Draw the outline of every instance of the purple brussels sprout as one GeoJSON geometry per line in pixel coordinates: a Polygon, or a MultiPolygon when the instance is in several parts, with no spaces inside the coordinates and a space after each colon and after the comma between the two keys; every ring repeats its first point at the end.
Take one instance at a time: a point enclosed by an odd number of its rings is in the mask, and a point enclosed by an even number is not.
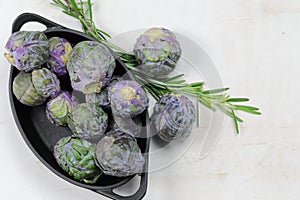
{"type": "Polygon", "coordinates": [[[154,107],[152,116],[151,117],[151,124],[152,132],[158,136],[162,140],[166,142],[177,141],[181,141],[187,138],[191,133],[193,124],[195,120],[195,112],[196,114],[195,108],[191,100],[185,96],[178,94],[169,93],[162,96],[157,102],[154,107]]]}
{"type": "Polygon", "coordinates": [[[18,100],[23,104],[29,106],[37,106],[42,104],[47,100],[37,92],[32,82],[32,74],[30,73],[21,72],[14,78],[13,85],[13,93],[18,100]]]}
{"type": "Polygon", "coordinates": [[[68,120],[68,125],[69,127],[72,131],[75,136],[85,139],[95,140],[101,138],[104,134],[108,126],[108,117],[107,113],[104,112],[101,107],[93,103],[83,103],[81,104],[76,104],[73,108],[69,115],[68,120]]]}
{"type": "Polygon", "coordinates": [[[75,105],[75,99],[69,92],[65,91],[61,91],[59,95],[49,101],[46,106],[46,115],[50,122],[56,125],[57,126],[63,126],[67,125],[68,116],[72,109],[75,105]]]}
{"type": "Polygon", "coordinates": [[[72,46],[66,39],[58,37],[53,37],[49,39],[49,50],[50,54],[49,55],[49,59],[47,63],[48,67],[52,70],[51,71],[59,76],[63,75],[67,73],[66,64],[69,58],[72,51],[72,46]]]}
{"type": "Polygon", "coordinates": [[[54,74],[49,70],[46,68],[41,68],[43,69],[34,70],[32,73],[32,82],[37,92],[42,96],[46,98],[48,97],[52,97],[53,98],[57,96],[60,91],[60,82],[55,74],[54,74]]]}
{"type": "Polygon", "coordinates": [[[83,140],[79,138],[68,136],[70,137],[64,137],[60,139],[57,143],[54,148],[54,156],[59,166],[72,177],[76,180],[91,184],[95,183],[101,175],[102,171],[96,165],[94,156],[95,150],[95,145],[87,141],[83,140]]]}
{"type": "Polygon", "coordinates": [[[88,94],[85,96],[85,99],[87,103],[93,103],[98,105],[104,107],[108,106],[110,104],[110,100],[108,96],[108,91],[107,87],[103,89],[100,93],[96,93],[88,94]]]}
{"type": "Polygon", "coordinates": [[[142,156],[141,151],[138,145],[136,139],[132,135],[127,132],[123,130],[114,130],[109,132],[106,136],[101,139],[96,146],[95,155],[96,163],[103,172],[103,173],[107,175],[119,177],[123,177],[137,174],[142,172],[145,161],[144,157],[142,156]]]}
{"type": "Polygon", "coordinates": [[[67,69],[69,73],[72,87],[76,90],[81,92],[85,94],[98,93],[102,90],[101,89],[109,84],[111,78],[116,65],[114,56],[112,55],[111,50],[102,44],[98,42],[94,41],[84,41],[77,44],[74,48],[67,63],[67,69]]]}
{"type": "Polygon", "coordinates": [[[117,115],[115,115],[113,116],[114,120],[113,128],[116,129],[120,129],[125,130],[131,133],[134,137],[139,138],[143,137],[147,137],[147,135],[141,135],[146,131],[145,128],[147,127],[143,126],[143,125],[140,117],[130,118],[132,117],[121,117],[117,115]]]}
{"type": "Polygon", "coordinates": [[[123,117],[134,117],[140,114],[145,110],[148,108],[149,100],[147,95],[143,88],[137,82],[133,81],[126,80],[122,80],[122,81],[117,82],[114,86],[109,89],[109,95],[111,99],[111,106],[113,114],[116,115],[123,117]]]}
{"type": "Polygon", "coordinates": [[[110,102],[109,89],[115,85],[121,78],[119,77],[112,77],[112,79],[109,84],[109,85],[104,88],[100,93],[87,94],[85,97],[86,97],[86,102],[94,103],[99,105],[103,107],[110,107],[110,102]]]}
{"type": "Polygon", "coordinates": [[[45,34],[41,32],[35,31],[20,31],[12,34],[7,42],[5,47],[8,52],[4,54],[7,60],[20,71],[29,72],[35,69],[40,69],[47,60],[49,56],[49,43],[47,38],[45,34]]]}
{"type": "Polygon", "coordinates": [[[142,68],[145,72],[155,76],[161,76],[166,75],[173,71],[177,63],[181,56],[182,51],[179,43],[174,34],[170,30],[163,28],[150,28],[145,33],[138,37],[136,42],[134,46],[134,53],[138,62],[140,68],[142,68]]]}

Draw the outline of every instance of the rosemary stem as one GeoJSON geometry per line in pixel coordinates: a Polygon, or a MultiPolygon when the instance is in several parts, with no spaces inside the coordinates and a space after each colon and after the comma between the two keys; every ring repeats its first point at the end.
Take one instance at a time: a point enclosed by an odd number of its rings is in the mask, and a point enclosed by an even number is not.
{"type": "Polygon", "coordinates": [[[80,22],[85,33],[98,40],[113,50],[119,59],[125,64],[127,68],[131,70],[132,74],[141,85],[146,90],[157,100],[166,93],[172,92],[185,94],[197,98],[197,112],[199,112],[199,103],[201,103],[214,111],[218,108],[220,110],[228,116],[232,118],[234,122],[237,134],[239,133],[238,124],[244,121],[236,115],[236,111],[243,111],[252,114],[259,115],[261,114],[258,108],[252,106],[240,105],[235,103],[248,102],[249,98],[231,98],[226,92],[230,88],[221,88],[210,90],[203,90],[204,82],[187,83],[183,78],[184,74],[176,75],[172,77],[155,77],[150,74],[147,74],[137,67],[138,65],[134,55],[128,52],[116,45],[107,41],[105,36],[109,37],[111,36],[102,30],[97,29],[93,20],[92,5],[91,0],[87,0],[86,2],[73,0],[52,0],[52,4],[61,8],[64,13],[75,18],[80,22]],[[84,3],[87,3],[87,10],[85,10],[84,3]],[[88,11],[89,16],[84,16],[88,11]]]}

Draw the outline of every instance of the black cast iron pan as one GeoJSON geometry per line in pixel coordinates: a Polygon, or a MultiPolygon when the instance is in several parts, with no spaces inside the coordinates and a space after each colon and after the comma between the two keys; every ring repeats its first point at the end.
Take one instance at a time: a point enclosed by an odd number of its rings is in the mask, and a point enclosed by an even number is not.
{"type": "MultiPolygon", "coordinates": [[[[91,190],[110,198],[118,200],[135,200],[142,199],[146,193],[148,177],[147,171],[148,165],[148,154],[150,141],[149,137],[139,138],[137,140],[146,161],[144,171],[141,175],[140,187],[136,193],[130,196],[122,196],[113,192],[113,189],[125,184],[135,176],[121,178],[104,175],[95,184],[91,185],[76,181],[61,169],[56,162],[53,153],[53,147],[60,138],[66,136],[71,135],[71,131],[66,127],[57,127],[49,122],[45,115],[45,104],[37,107],[29,107],[22,104],[15,98],[12,92],[12,83],[15,77],[19,72],[13,65],[11,68],[9,82],[9,95],[12,112],[16,123],[22,136],[26,143],[39,160],[54,173],[65,180],[77,186],[91,190]]],[[[12,29],[12,33],[19,31],[26,22],[38,22],[46,26],[47,28],[44,32],[48,38],[56,36],[65,38],[74,45],[85,40],[96,40],[83,33],[70,29],[69,29],[46,19],[38,15],[30,13],[24,13],[17,17],[13,24],[12,29]]],[[[127,74],[129,79],[133,79],[132,75],[118,58],[116,58],[117,67],[114,73],[116,75],[122,75],[127,74]]],[[[150,135],[148,126],[146,126],[149,122],[148,112],[146,111],[138,117],[142,123],[146,127],[144,135],[150,135]]],[[[67,76],[60,78],[62,89],[68,90],[72,90],[67,76]]]]}

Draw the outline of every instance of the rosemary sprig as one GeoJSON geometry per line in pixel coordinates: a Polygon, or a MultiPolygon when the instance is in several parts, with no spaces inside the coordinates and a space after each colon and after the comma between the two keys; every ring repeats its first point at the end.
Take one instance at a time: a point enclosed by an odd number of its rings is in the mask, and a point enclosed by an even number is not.
{"type": "Polygon", "coordinates": [[[52,4],[61,8],[64,13],[76,19],[81,23],[83,31],[87,34],[100,41],[115,51],[116,54],[132,73],[137,81],[157,100],[163,95],[169,92],[186,94],[197,98],[197,109],[199,109],[198,103],[202,103],[214,112],[217,108],[233,119],[237,134],[239,134],[239,128],[238,123],[242,123],[244,121],[236,115],[236,111],[241,111],[256,115],[260,115],[261,113],[257,107],[242,105],[240,103],[248,102],[249,98],[232,98],[227,92],[230,88],[221,88],[209,90],[205,90],[203,87],[205,83],[201,82],[187,83],[183,78],[185,74],[181,74],[171,77],[158,78],[145,73],[137,67],[138,63],[136,61],[135,56],[127,52],[121,48],[107,41],[107,38],[111,38],[109,34],[97,28],[93,20],[92,6],[93,6],[90,0],[83,1],[81,0],[52,0],[52,4]]]}

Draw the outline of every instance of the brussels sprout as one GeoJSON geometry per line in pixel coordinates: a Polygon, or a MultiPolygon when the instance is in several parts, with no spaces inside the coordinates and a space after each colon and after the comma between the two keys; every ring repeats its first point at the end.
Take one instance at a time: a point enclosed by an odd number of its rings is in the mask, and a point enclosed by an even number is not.
{"type": "Polygon", "coordinates": [[[85,97],[87,98],[85,99],[87,103],[93,103],[98,105],[101,106],[105,107],[109,105],[110,103],[110,101],[108,95],[108,91],[107,87],[105,88],[99,93],[87,94],[85,97]]]}
{"type": "Polygon", "coordinates": [[[33,84],[32,83],[32,77],[31,73],[27,73],[21,72],[15,78],[13,82],[13,93],[18,100],[25,105],[30,106],[35,106],[43,104],[45,102],[46,98],[42,97],[36,90],[33,84]]]}
{"type": "Polygon", "coordinates": [[[131,116],[132,117],[136,116],[141,113],[146,109],[147,109],[149,102],[148,96],[146,94],[144,90],[138,83],[133,81],[124,80],[118,82],[112,87],[109,90],[109,95],[111,98],[111,106],[113,114],[118,115],[123,117],[127,117],[131,116]]]}
{"type": "Polygon", "coordinates": [[[110,107],[110,103],[109,88],[113,87],[121,78],[117,77],[113,77],[108,86],[103,89],[100,93],[87,94],[86,97],[86,102],[95,103],[103,107],[110,107]]]}
{"type": "Polygon", "coordinates": [[[8,52],[4,54],[7,60],[20,71],[29,72],[35,69],[39,69],[45,63],[49,56],[49,45],[48,40],[45,34],[41,32],[35,31],[20,31],[12,34],[7,42],[5,47],[8,52]]]}
{"type": "Polygon", "coordinates": [[[155,105],[153,111],[151,118],[151,122],[152,132],[158,135],[159,138],[166,142],[177,141],[181,141],[185,139],[190,135],[192,130],[192,126],[195,120],[195,108],[192,102],[186,97],[178,94],[168,93],[161,97],[155,105]]]}
{"type": "Polygon", "coordinates": [[[70,56],[72,50],[72,46],[66,39],[58,37],[53,37],[49,39],[49,49],[50,54],[49,55],[49,59],[47,63],[48,67],[50,68],[52,72],[60,76],[65,74],[67,73],[66,64],[70,56]]]}
{"type": "Polygon", "coordinates": [[[59,166],[77,181],[82,181],[91,184],[95,183],[102,173],[95,163],[94,155],[95,151],[95,145],[87,141],[74,137],[65,137],[60,139],[57,143],[54,148],[54,156],[59,166]]]}
{"type": "Polygon", "coordinates": [[[76,90],[81,92],[85,94],[98,93],[102,90],[101,89],[109,84],[111,78],[116,65],[115,59],[108,48],[102,44],[98,42],[92,41],[84,41],[77,44],[74,48],[67,63],[67,69],[69,73],[72,87],[76,90]]]}
{"type": "Polygon", "coordinates": [[[179,43],[174,34],[170,30],[163,28],[150,28],[145,33],[138,37],[136,42],[134,46],[134,52],[140,66],[139,67],[143,69],[146,73],[157,76],[166,75],[173,71],[177,63],[181,56],[182,51],[179,43]]]}
{"type": "Polygon", "coordinates": [[[74,98],[69,92],[65,91],[61,91],[59,95],[48,102],[46,108],[46,115],[50,122],[56,125],[57,126],[62,126],[67,125],[67,120],[68,116],[75,104],[75,100],[74,98]]]}
{"type": "Polygon", "coordinates": [[[114,120],[114,124],[113,125],[114,129],[120,129],[125,130],[131,133],[132,133],[133,136],[137,138],[142,137],[146,137],[146,135],[142,135],[140,134],[144,132],[145,125],[144,127],[142,123],[140,117],[130,118],[132,117],[121,117],[117,115],[115,115],[113,116],[114,120]]]}
{"type": "Polygon", "coordinates": [[[36,90],[41,96],[46,97],[44,98],[50,97],[54,98],[60,91],[60,82],[55,74],[54,74],[49,70],[46,68],[41,68],[43,69],[34,70],[32,73],[32,82],[36,90]]]}
{"type": "Polygon", "coordinates": [[[113,130],[108,133],[105,137],[100,140],[96,146],[95,157],[97,162],[96,163],[100,168],[104,174],[114,176],[121,177],[133,175],[142,172],[143,167],[145,163],[145,160],[141,153],[141,151],[138,145],[136,140],[130,133],[123,130],[113,130]]]}
{"type": "Polygon", "coordinates": [[[76,104],[73,108],[70,114],[69,113],[68,124],[69,126],[75,136],[85,139],[97,139],[103,136],[107,128],[108,124],[108,117],[107,113],[104,112],[101,107],[93,103],[84,103],[80,104],[76,104]]]}

